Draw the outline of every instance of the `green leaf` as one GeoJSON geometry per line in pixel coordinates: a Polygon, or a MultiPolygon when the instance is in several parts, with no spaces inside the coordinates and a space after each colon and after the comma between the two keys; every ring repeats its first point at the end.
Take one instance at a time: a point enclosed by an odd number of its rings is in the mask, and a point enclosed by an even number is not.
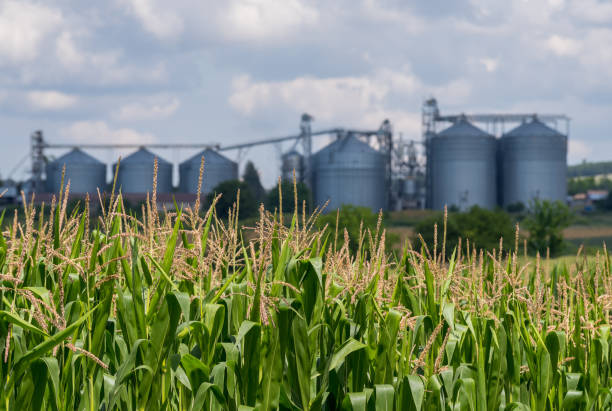
{"type": "Polygon", "coordinates": [[[0,320],[4,320],[8,322],[18,326],[22,328],[43,336],[48,337],[48,334],[44,330],[40,329],[36,326],[31,323],[26,321],[14,314],[6,311],[0,311],[0,320]]]}
{"type": "Polygon", "coordinates": [[[337,370],[343,363],[345,359],[350,353],[363,349],[367,347],[366,345],[354,339],[350,338],[341,345],[335,352],[332,357],[329,367],[330,370],[337,370]]]}
{"type": "Polygon", "coordinates": [[[375,385],[376,411],[393,411],[394,403],[394,397],[395,391],[393,385],[375,385]]]}
{"type": "Polygon", "coordinates": [[[309,410],[310,405],[311,381],[311,371],[312,367],[311,350],[309,344],[309,340],[305,320],[297,316],[293,321],[291,328],[292,332],[293,348],[295,352],[297,376],[297,382],[301,401],[301,405],[304,410],[309,410]]]}
{"type": "Polygon", "coordinates": [[[342,410],[351,411],[366,411],[366,403],[367,405],[366,396],[366,392],[360,392],[358,393],[347,393],[342,404],[342,410]]]}
{"type": "Polygon", "coordinates": [[[95,309],[94,308],[64,329],[52,336],[48,337],[44,341],[28,351],[18,360],[13,369],[14,370],[9,380],[8,386],[9,390],[19,377],[20,379],[25,369],[30,363],[43,356],[47,352],[57,345],[61,343],[86,321],[88,317],[92,314],[95,309]]]}
{"type": "Polygon", "coordinates": [[[34,394],[32,398],[31,410],[41,410],[43,402],[45,396],[45,392],[47,384],[47,367],[45,362],[41,360],[35,360],[30,365],[30,370],[34,385],[34,394]]]}

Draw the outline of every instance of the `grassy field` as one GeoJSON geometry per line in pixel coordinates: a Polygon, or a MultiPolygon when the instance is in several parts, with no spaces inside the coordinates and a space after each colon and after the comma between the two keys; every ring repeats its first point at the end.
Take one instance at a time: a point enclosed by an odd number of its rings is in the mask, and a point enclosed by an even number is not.
{"type": "Polygon", "coordinates": [[[28,204],[23,223],[9,214],[2,217],[9,222],[0,237],[0,304],[1,376],[0,409],[105,410],[341,410],[479,410],[609,409],[612,405],[610,313],[612,309],[612,279],[608,254],[603,251],[587,260],[550,261],[520,258],[513,243],[500,250],[447,250],[441,240],[431,250],[406,249],[393,260],[385,248],[385,231],[380,227],[364,232],[356,253],[351,253],[343,227],[314,230],[314,217],[296,214],[288,225],[263,209],[251,228],[238,226],[239,203],[225,220],[217,219],[212,209],[200,210],[198,205],[177,212],[157,213],[154,194],[138,219],[124,211],[121,195],[112,198],[97,220],[91,222],[89,208],[66,212],[66,192],[44,214],[28,204]]]}

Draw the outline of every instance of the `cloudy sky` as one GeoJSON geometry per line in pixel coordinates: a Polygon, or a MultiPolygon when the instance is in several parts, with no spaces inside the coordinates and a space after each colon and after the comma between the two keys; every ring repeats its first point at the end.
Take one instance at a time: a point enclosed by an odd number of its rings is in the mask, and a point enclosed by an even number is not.
{"type": "MultiPolygon", "coordinates": [[[[26,172],[30,132],[41,128],[50,142],[238,142],[297,133],[300,113],[307,112],[315,117],[314,129],[332,126],[377,128],[387,116],[393,122],[394,130],[410,138],[420,139],[420,107],[424,98],[435,95],[443,112],[561,112],[572,117],[569,162],[612,159],[612,5],[612,1],[599,0],[378,0],[223,0],[110,0],[97,2],[73,0],[0,0],[0,174],[5,177],[16,166],[15,178],[26,172]]],[[[268,186],[275,180],[279,147],[252,148],[245,156],[254,160],[268,186]]],[[[170,150],[157,152],[170,161],[180,161],[194,152],[170,150]]],[[[122,152],[100,151],[91,153],[107,163],[122,152]]]]}

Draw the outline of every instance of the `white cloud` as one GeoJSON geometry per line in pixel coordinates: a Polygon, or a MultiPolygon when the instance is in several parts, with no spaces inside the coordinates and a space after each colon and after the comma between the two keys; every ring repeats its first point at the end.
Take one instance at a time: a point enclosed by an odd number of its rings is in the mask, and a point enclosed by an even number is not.
{"type": "Polygon", "coordinates": [[[231,0],[225,10],[220,11],[218,22],[218,27],[225,37],[236,40],[256,41],[264,39],[284,40],[283,36],[292,34],[302,27],[313,25],[318,21],[319,15],[318,10],[299,0],[231,0]]]}
{"type": "Polygon", "coordinates": [[[171,4],[164,1],[148,0],[122,0],[131,12],[141,23],[144,29],[160,39],[171,39],[175,38],[181,34],[184,28],[183,21],[181,17],[174,12],[172,8],[161,6],[171,4]]]}
{"type": "Polygon", "coordinates": [[[579,41],[572,38],[558,35],[552,35],[547,39],[546,44],[547,48],[551,50],[554,53],[559,56],[574,56],[579,53],[581,49],[581,45],[579,41]]]}
{"type": "Polygon", "coordinates": [[[313,115],[316,119],[324,122],[366,127],[376,125],[385,118],[390,118],[400,131],[418,133],[420,129],[418,110],[422,98],[433,93],[451,104],[457,104],[465,100],[471,93],[470,84],[464,80],[456,80],[444,85],[432,87],[425,85],[415,76],[408,71],[396,71],[385,69],[368,76],[356,76],[321,78],[309,77],[300,77],[286,82],[254,82],[250,77],[243,75],[234,79],[233,92],[229,99],[230,105],[243,116],[258,116],[264,113],[270,114],[279,107],[288,108],[296,114],[307,112],[313,115]],[[406,102],[405,108],[391,101],[393,99],[406,102]]]}
{"type": "Polygon", "coordinates": [[[66,67],[75,68],[80,67],[86,59],[82,52],[78,50],[71,32],[67,31],[63,31],[58,37],[56,41],[56,55],[61,63],[66,67]]]}
{"type": "Polygon", "coordinates": [[[180,100],[175,97],[163,101],[152,103],[148,103],[138,102],[127,104],[119,108],[113,115],[117,120],[128,121],[154,119],[161,119],[166,118],[174,114],[180,106],[180,100]]]}
{"type": "Polygon", "coordinates": [[[78,97],[60,92],[50,90],[52,91],[32,91],[27,93],[26,98],[31,107],[38,110],[51,110],[49,111],[61,110],[72,107],[78,102],[78,97]]]}
{"type": "Polygon", "coordinates": [[[570,15],[589,23],[609,24],[612,19],[612,5],[609,1],[591,0],[573,0],[569,8],[570,15]]]}
{"type": "Polygon", "coordinates": [[[491,73],[496,71],[498,67],[499,63],[499,59],[489,58],[481,58],[479,61],[484,67],[487,72],[491,73]]]}
{"type": "Polygon", "coordinates": [[[252,82],[248,76],[240,76],[234,82],[234,91],[229,100],[230,105],[244,115],[252,115],[256,109],[264,109],[268,106],[280,105],[292,107],[296,112],[316,110],[316,117],[325,120],[330,120],[336,118],[346,118],[354,114],[366,112],[373,107],[380,107],[389,90],[389,83],[383,84],[372,78],[364,77],[348,77],[326,78],[301,77],[285,82],[252,82]]]}
{"type": "Polygon", "coordinates": [[[112,128],[104,121],[80,121],[73,124],[60,130],[60,134],[64,137],[75,143],[119,143],[142,144],[152,143],[157,140],[152,134],[139,132],[129,128],[120,128],[116,129],[112,128]]]}
{"type": "Polygon", "coordinates": [[[33,60],[38,56],[41,45],[46,37],[63,23],[62,14],[58,11],[42,5],[25,1],[1,0],[0,5],[0,67],[3,59],[18,63],[33,60]]]}
{"type": "Polygon", "coordinates": [[[572,138],[568,138],[568,163],[573,164],[580,162],[584,159],[588,158],[592,153],[591,146],[587,143],[582,140],[572,138]]]}

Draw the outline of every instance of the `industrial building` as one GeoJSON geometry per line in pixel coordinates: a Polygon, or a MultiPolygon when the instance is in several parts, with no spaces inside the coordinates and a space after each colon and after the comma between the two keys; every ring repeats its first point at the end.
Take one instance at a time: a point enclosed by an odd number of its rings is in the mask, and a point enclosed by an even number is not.
{"type": "Polygon", "coordinates": [[[475,205],[489,209],[497,206],[506,207],[520,203],[526,207],[534,199],[564,201],[566,197],[567,153],[567,140],[569,133],[569,117],[557,114],[477,114],[441,115],[436,100],[432,98],[425,102],[423,108],[423,140],[425,147],[425,207],[440,210],[447,206],[465,210],[475,205]],[[439,123],[453,124],[448,128],[438,133],[436,129],[439,123]],[[486,131],[476,127],[472,123],[485,125],[486,131]],[[564,133],[557,129],[560,123],[566,127],[564,133]],[[516,128],[506,131],[505,127],[516,124],[516,128]]]}
{"type": "Polygon", "coordinates": [[[387,209],[386,164],[386,159],[384,154],[352,135],[349,135],[330,144],[314,155],[314,184],[315,202],[317,206],[321,207],[328,201],[328,209],[333,210],[338,208],[345,204],[366,207],[375,211],[387,209]]]}
{"type": "Polygon", "coordinates": [[[179,173],[180,177],[179,188],[179,192],[197,194],[200,174],[201,159],[204,157],[205,161],[201,191],[202,194],[208,194],[219,184],[225,181],[238,179],[238,164],[212,149],[207,149],[195,155],[179,165],[179,173]]]}
{"type": "Polygon", "coordinates": [[[466,209],[476,205],[487,208],[492,208],[496,205],[497,197],[497,185],[496,162],[497,145],[494,137],[471,124],[465,117],[461,117],[456,123],[432,137],[430,141],[431,147],[430,155],[431,163],[431,187],[432,209],[443,209],[445,205],[454,205],[462,209],[466,209]]]}
{"type": "Polygon", "coordinates": [[[65,186],[70,180],[70,192],[82,194],[87,193],[91,194],[96,193],[98,189],[105,192],[106,184],[106,165],[78,148],[75,148],[66,154],[50,162],[46,166],[46,191],[56,193],[60,191],[63,177],[65,186]]]}
{"type": "Polygon", "coordinates": [[[153,191],[153,180],[155,159],[157,158],[157,192],[162,193],[169,193],[173,191],[172,179],[173,167],[171,163],[157,156],[145,148],[141,148],[120,161],[118,171],[117,164],[113,164],[113,170],[117,170],[117,180],[116,185],[123,193],[132,193],[145,194],[153,191]]]}
{"type": "Polygon", "coordinates": [[[517,203],[528,204],[531,199],[536,198],[564,201],[567,194],[567,137],[544,124],[537,117],[524,123],[503,135],[500,141],[500,154],[501,158],[499,171],[502,177],[501,203],[505,207],[517,203]]]}
{"type": "Polygon", "coordinates": [[[57,192],[61,184],[62,171],[65,165],[65,181],[70,180],[72,194],[90,193],[107,188],[106,165],[82,150],[87,149],[132,148],[137,150],[119,162],[117,185],[125,195],[140,196],[152,191],[154,162],[157,157],[157,192],[162,195],[196,197],[202,156],[205,160],[201,194],[208,194],[223,181],[239,179],[239,164],[246,150],[253,146],[291,143],[291,147],[281,151],[279,175],[286,180],[296,179],[311,188],[315,206],[327,205],[327,211],[332,211],[345,204],[367,207],[374,211],[410,208],[428,208],[440,210],[446,206],[464,210],[474,206],[493,208],[497,206],[507,207],[520,203],[527,205],[535,198],[563,201],[566,197],[566,165],[569,119],[566,115],[506,114],[464,114],[440,115],[436,99],[425,100],[422,113],[422,140],[405,140],[401,134],[394,135],[390,122],[386,119],[379,128],[370,130],[335,128],[316,131],[311,130],[312,116],[302,115],[298,134],[222,146],[210,143],[192,144],[150,144],[143,146],[128,144],[50,144],[43,139],[41,132],[35,132],[31,139],[31,185],[35,191],[57,192]],[[178,186],[173,188],[173,164],[153,153],[148,149],[197,149],[201,151],[178,165],[178,186]],[[44,151],[62,148],[72,150],[49,163],[44,151]],[[313,139],[319,136],[331,137],[329,144],[313,154],[313,139]],[[236,152],[239,160],[235,162],[221,153],[236,152]],[[565,133],[557,126],[565,124],[565,133]]]}

